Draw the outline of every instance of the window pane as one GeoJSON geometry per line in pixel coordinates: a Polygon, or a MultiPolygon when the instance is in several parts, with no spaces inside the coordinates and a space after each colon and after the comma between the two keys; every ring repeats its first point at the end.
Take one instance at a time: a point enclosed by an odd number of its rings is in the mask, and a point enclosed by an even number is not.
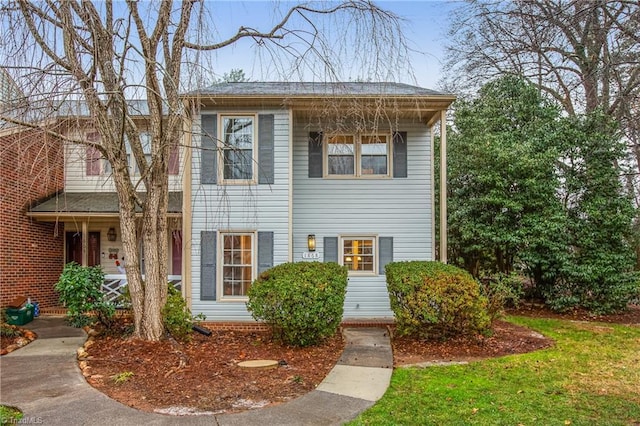
{"type": "Polygon", "coordinates": [[[361,140],[361,175],[384,175],[388,174],[387,159],[387,154],[388,150],[387,143],[387,137],[384,135],[377,135],[373,136],[364,136],[361,140]]]}
{"type": "MultiPolygon", "coordinates": [[[[151,164],[152,156],[151,154],[145,154],[145,161],[147,166],[149,166],[151,164]]],[[[138,175],[140,174],[140,168],[136,161],[135,168],[134,174],[138,175]]]]}
{"type": "Polygon", "coordinates": [[[147,154],[151,154],[151,150],[152,138],[150,133],[148,132],[141,132],[139,135],[141,145],[144,153],[147,154]]]}
{"type": "Polygon", "coordinates": [[[374,240],[369,238],[365,239],[343,239],[343,264],[351,271],[357,271],[374,272],[374,240]]]}
{"type": "Polygon", "coordinates": [[[224,149],[224,179],[251,179],[252,177],[253,164],[252,155],[252,150],[240,150],[224,149]]]}
{"type": "Polygon", "coordinates": [[[224,164],[223,171],[223,179],[238,179],[245,180],[252,179],[253,165],[253,139],[254,135],[253,118],[247,117],[242,118],[223,118],[223,160],[224,164]]]}
{"type": "Polygon", "coordinates": [[[339,135],[337,136],[333,136],[328,139],[327,154],[328,152],[328,174],[333,175],[355,175],[355,148],[353,136],[349,135],[339,135]]]}
{"type": "Polygon", "coordinates": [[[362,164],[361,167],[362,175],[387,175],[387,156],[365,156],[363,155],[361,160],[362,164]]]}
{"type": "Polygon", "coordinates": [[[329,156],[328,161],[328,173],[334,175],[353,175],[355,167],[354,166],[354,156],[329,156]]]}
{"type": "Polygon", "coordinates": [[[223,296],[245,296],[252,282],[252,235],[242,234],[223,235],[223,296]]]}

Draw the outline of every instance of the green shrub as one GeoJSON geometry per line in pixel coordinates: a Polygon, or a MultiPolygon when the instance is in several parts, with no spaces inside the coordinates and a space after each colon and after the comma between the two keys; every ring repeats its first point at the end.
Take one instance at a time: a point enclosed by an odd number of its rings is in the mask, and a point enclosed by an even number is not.
{"type": "Polygon", "coordinates": [[[173,285],[169,283],[168,288],[167,300],[162,310],[163,323],[166,331],[178,340],[188,340],[191,335],[193,326],[195,321],[200,318],[199,316],[193,317],[180,291],[176,289],[173,285]]]}
{"type": "Polygon", "coordinates": [[[335,334],[341,322],[347,283],[347,268],[334,263],[306,262],[280,264],[262,273],[254,282],[248,292],[249,299],[247,307],[254,319],[264,321],[271,327],[276,338],[287,344],[298,346],[307,346],[316,344],[321,340],[335,334]]]}
{"type": "MultiPolygon", "coordinates": [[[[611,269],[609,275],[603,272],[598,279],[592,276],[587,279],[570,281],[562,279],[545,291],[545,302],[553,311],[564,312],[577,308],[583,308],[597,315],[616,313],[626,310],[629,304],[634,302],[640,294],[640,275],[636,272],[622,272],[611,269]]],[[[582,275],[593,274],[592,269],[582,275]]]]}
{"type": "Polygon", "coordinates": [[[503,313],[505,307],[517,307],[524,293],[524,289],[522,277],[515,273],[507,274],[497,273],[497,274],[485,276],[480,280],[481,284],[480,288],[482,293],[487,299],[487,311],[489,316],[492,321],[500,317],[503,313]]]}
{"type": "MultiPolygon", "coordinates": [[[[22,336],[22,331],[17,327],[13,325],[7,324],[4,320],[0,320],[0,337],[10,338],[14,337],[18,337],[22,336]]],[[[5,315],[3,312],[2,316],[4,317],[5,315]]]]}
{"type": "Polygon", "coordinates": [[[109,328],[115,312],[114,305],[104,300],[104,294],[100,291],[104,280],[104,273],[100,266],[84,267],[74,262],[67,264],[54,288],[59,294],[59,300],[67,309],[67,320],[72,326],[81,327],[99,322],[109,328]]]}
{"type": "Polygon", "coordinates": [[[457,267],[436,262],[412,261],[410,262],[393,262],[386,265],[386,275],[391,307],[395,316],[397,331],[400,335],[408,335],[420,338],[446,338],[456,335],[482,333],[488,332],[490,324],[489,316],[487,312],[487,299],[481,295],[478,283],[465,271],[457,267]]]}

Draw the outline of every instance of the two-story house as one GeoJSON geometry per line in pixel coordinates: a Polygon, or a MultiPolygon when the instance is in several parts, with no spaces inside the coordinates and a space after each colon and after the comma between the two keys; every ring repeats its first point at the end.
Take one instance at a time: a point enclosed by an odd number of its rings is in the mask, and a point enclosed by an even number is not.
{"type": "MultiPolygon", "coordinates": [[[[58,224],[63,233],[62,249],[63,253],[58,260],[59,267],[58,276],[64,264],[73,261],[86,266],[100,265],[106,274],[103,290],[109,300],[115,300],[121,293],[121,288],[126,282],[124,271],[124,259],[119,221],[118,200],[109,162],[95,148],[67,141],[64,145],[64,175],[63,190],[29,209],[27,216],[38,223],[58,224]]],[[[168,280],[180,286],[182,269],[182,179],[179,149],[177,145],[171,153],[169,161],[169,204],[168,213],[170,225],[168,247],[168,280]]],[[[65,102],[58,106],[56,121],[59,125],[58,131],[71,140],[84,141],[98,141],[100,136],[92,125],[86,106],[78,102],[65,102]]],[[[150,134],[144,131],[148,118],[146,102],[133,100],[128,104],[140,131],[143,148],[150,151],[150,134]]],[[[140,172],[130,153],[130,173],[134,181],[140,178],[140,172]]],[[[140,266],[144,274],[144,258],[140,266]]]]}
{"type": "Polygon", "coordinates": [[[454,96],[404,84],[390,83],[267,83],[247,82],[219,84],[184,96],[199,112],[192,117],[192,133],[185,138],[186,167],[184,172],[183,233],[185,240],[183,279],[185,294],[194,313],[204,313],[209,321],[232,322],[252,320],[246,309],[247,291],[258,274],[276,264],[294,261],[333,261],[349,267],[349,279],[344,312],[345,318],[392,318],[383,268],[389,261],[434,259],[434,172],[433,163],[434,125],[442,122],[454,96]]]}
{"type": "MultiPolygon", "coordinates": [[[[278,263],[296,261],[335,261],[349,268],[349,282],[345,304],[345,318],[391,318],[383,266],[394,260],[430,260],[435,258],[433,133],[437,123],[444,134],[445,113],[455,96],[400,83],[222,83],[184,96],[185,104],[197,112],[189,117],[192,132],[184,132],[181,152],[175,151],[170,162],[170,197],[169,280],[179,283],[193,313],[204,313],[209,321],[232,322],[252,320],[246,308],[247,290],[259,273],[278,263]]],[[[117,199],[108,162],[94,150],[75,144],[64,144],[64,189],[53,197],[32,207],[27,214],[30,220],[64,229],[60,266],[72,260],[84,265],[101,265],[107,274],[104,291],[114,298],[126,279],[117,263],[123,263],[117,199]]],[[[59,123],[67,123],[65,134],[72,139],[98,138],[82,105],[59,110],[59,123]]],[[[146,119],[144,102],[130,102],[142,129],[146,119]]],[[[132,177],[136,179],[136,166],[131,164],[132,177]]],[[[445,145],[446,133],[440,139],[445,145]]]]}

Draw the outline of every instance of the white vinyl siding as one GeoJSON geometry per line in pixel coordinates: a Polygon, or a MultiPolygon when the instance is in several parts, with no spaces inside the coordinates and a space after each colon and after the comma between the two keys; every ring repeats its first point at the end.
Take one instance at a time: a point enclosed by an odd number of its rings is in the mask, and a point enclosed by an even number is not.
{"type": "MultiPolygon", "coordinates": [[[[321,130],[311,126],[303,119],[296,118],[294,126],[293,235],[293,249],[294,261],[301,261],[303,252],[307,251],[307,235],[315,233],[318,253],[324,253],[323,237],[339,237],[343,235],[393,237],[393,261],[412,260],[433,260],[431,222],[433,218],[431,208],[430,130],[424,124],[411,122],[399,122],[394,130],[407,132],[408,178],[368,179],[321,179],[308,177],[308,133],[321,130]]],[[[344,317],[351,318],[392,317],[384,275],[355,276],[351,273],[346,296],[344,317]]],[[[386,133],[385,129],[377,129],[382,133],[386,133]]]]}
{"type": "MultiPolygon", "coordinates": [[[[114,192],[115,188],[110,171],[110,166],[105,165],[104,169],[109,172],[99,175],[87,176],[86,169],[86,148],[83,146],[69,143],[65,145],[65,166],[64,171],[66,192],[114,192]]],[[[173,192],[182,190],[182,171],[176,175],[169,175],[169,191],[173,192]]],[[[132,175],[132,180],[135,182],[141,177],[132,175]]],[[[140,190],[144,190],[144,185],[139,185],[140,190]]],[[[182,159],[182,153],[180,153],[180,159],[182,159]]]]}

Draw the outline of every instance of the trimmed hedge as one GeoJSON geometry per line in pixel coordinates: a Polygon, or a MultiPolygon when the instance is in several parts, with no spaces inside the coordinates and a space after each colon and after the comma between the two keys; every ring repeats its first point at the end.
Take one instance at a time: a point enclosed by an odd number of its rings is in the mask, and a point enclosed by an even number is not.
{"type": "Polygon", "coordinates": [[[398,334],[422,338],[446,338],[458,335],[481,333],[487,333],[490,327],[490,321],[487,309],[487,299],[482,295],[478,284],[468,272],[456,267],[438,262],[418,261],[393,262],[386,265],[386,276],[391,308],[394,312],[398,334]]]}
{"type": "Polygon", "coordinates": [[[297,262],[278,265],[262,273],[253,283],[248,292],[247,307],[254,319],[264,321],[271,327],[275,337],[284,343],[296,346],[307,346],[316,344],[323,339],[334,335],[341,323],[347,284],[347,268],[334,263],[306,262],[297,262]]]}

